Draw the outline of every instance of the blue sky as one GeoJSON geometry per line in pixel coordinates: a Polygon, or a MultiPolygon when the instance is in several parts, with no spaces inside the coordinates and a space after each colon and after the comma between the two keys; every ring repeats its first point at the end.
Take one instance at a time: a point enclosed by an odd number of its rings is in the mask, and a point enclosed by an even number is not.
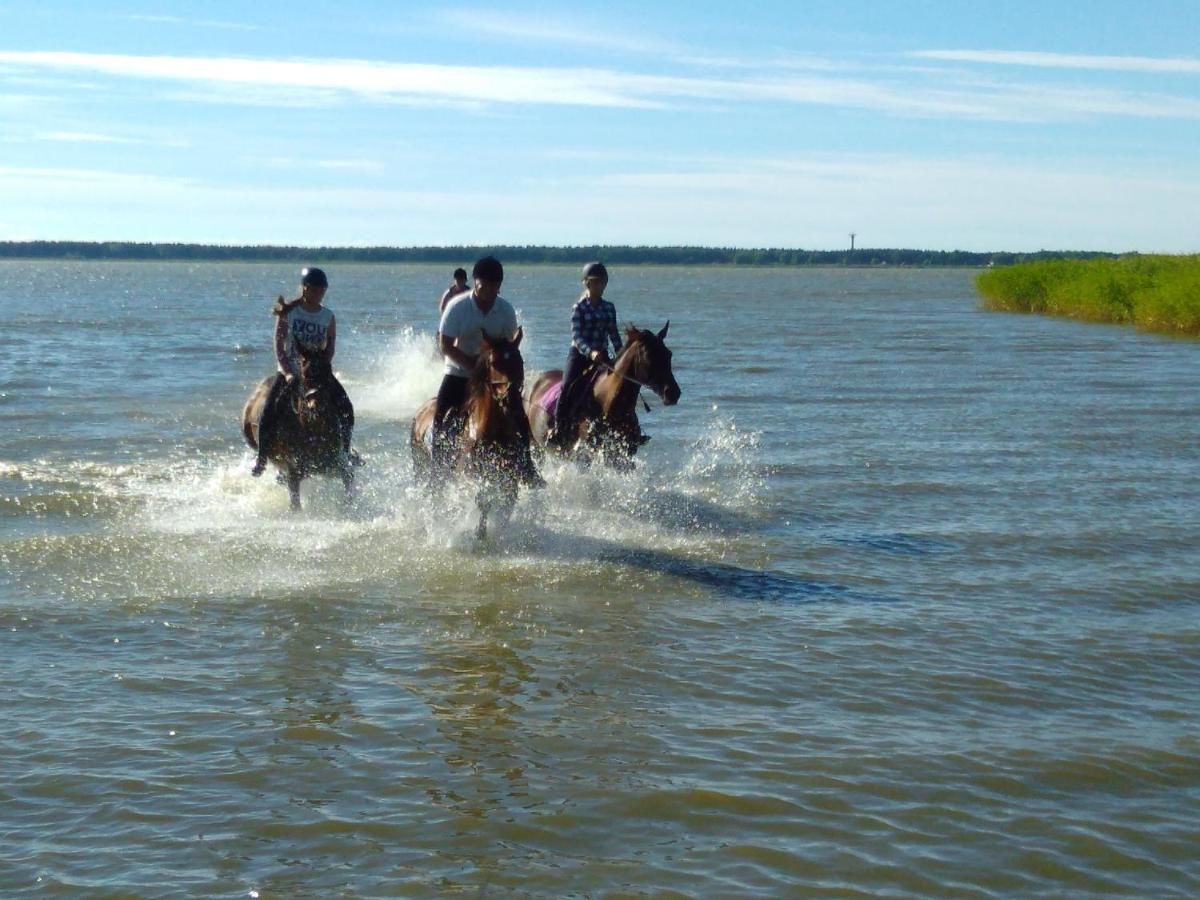
{"type": "Polygon", "coordinates": [[[1176,253],[1200,251],[1200,4],[1193,0],[1027,0],[871,2],[623,2],[490,5],[274,2],[0,2],[0,240],[57,239],[320,245],[659,244],[840,249],[855,231],[857,246],[985,250],[1071,249],[1176,253]]]}

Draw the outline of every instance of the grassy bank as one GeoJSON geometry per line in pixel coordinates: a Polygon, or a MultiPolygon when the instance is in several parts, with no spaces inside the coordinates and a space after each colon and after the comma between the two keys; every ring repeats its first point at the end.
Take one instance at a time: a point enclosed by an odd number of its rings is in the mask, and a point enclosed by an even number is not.
{"type": "Polygon", "coordinates": [[[1127,324],[1144,330],[1200,336],[1200,256],[1133,255],[1117,258],[1042,261],[990,269],[977,276],[976,285],[987,309],[1033,312],[1091,321],[1127,324]]]}

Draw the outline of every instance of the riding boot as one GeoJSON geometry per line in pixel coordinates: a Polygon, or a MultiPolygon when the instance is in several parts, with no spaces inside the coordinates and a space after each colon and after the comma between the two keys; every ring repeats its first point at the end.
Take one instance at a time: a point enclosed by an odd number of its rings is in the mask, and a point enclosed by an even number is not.
{"type": "Polygon", "coordinates": [[[565,452],[570,442],[570,437],[575,429],[575,419],[570,410],[565,408],[565,404],[568,398],[563,395],[559,400],[553,425],[547,435],[546,444],[561,452],[565,452]]]}

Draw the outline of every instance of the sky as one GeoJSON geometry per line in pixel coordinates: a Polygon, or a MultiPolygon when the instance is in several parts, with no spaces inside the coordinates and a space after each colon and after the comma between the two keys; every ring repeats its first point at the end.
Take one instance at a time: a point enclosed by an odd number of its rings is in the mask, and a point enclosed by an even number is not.
{"type": "Polygon", "coordinates": [[[387,2],[60,0],[0,2],[0,240],[99,240],[319,246],[538,245],[690,245],[834,250],[855,247],[987,251],[1200,252],[1200,0],[844,0],[802,0],[472,4],[387,2]]]}

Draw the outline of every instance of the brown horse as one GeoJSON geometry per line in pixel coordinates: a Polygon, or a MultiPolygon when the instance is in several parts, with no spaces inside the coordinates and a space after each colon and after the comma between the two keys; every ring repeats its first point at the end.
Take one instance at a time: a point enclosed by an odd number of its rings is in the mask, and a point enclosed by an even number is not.
{"type": "MultiPolygon", "coordinates": [[[[626,330],[626,345],[611,367],[596,367],[580,376],[582,380],[591,377],[589,406],[578,422],[574,434],[568,435],[563,445],[563,453],[567,456],[583,447],[603,454],[606,463],[616,468],[626,469],[632,467],[632,457],[645,440],[642,436],[636,410],[639,393],[644,388],[651,390],[668,406],[678,403],[681,392],[672,371],[672,353],[664,342],[669,326],[669,320],[657,334],[631,327],[626,330]]],[[[528,391],[526,406],[534,441],[544,447],[556,401],[547,402],[547,393],[562,381],[562,370],[547,370],[536,378],[528,391]]],[[[578,385],[576,389],[587,389],[587,383],[578,385]]]]}
{"type": "MultiPolygon", "coordinates": [[[[291,509],[301,509],[299,486],[302,479],[312,474],[335,474],[340,476],[348,497],[353,495],[353,478],[352,459],[344,452],[343,425],[334,402],[332,366],[323,351],[307,351],[299,345],[300,375],[277,412],[278,420],[272,446],[267,448],[268,459],[286,475],[291,509]]],[[[258,450],[258,421],[276,376],[269,376],[257,385],[245,403],[242,414],[242,428],[246,441],[252,449],[258,450]]]]}
{"type": "MultiPolygon", "coordinates": [[[[524,378],[524,364],[519,348],[524,331],[519,328],[513,341],[489,338],[485,333],[479,358],[468,379],[467,396],[462,407],[447,416],[458,421],[448,422],[448,434],[453,443],[451,454],[453,472],[469,477],[480,485],[475,499],[480,515],[475,537],[486,539],[488,516],[494,511],[506,516],[515,504],[525,445],[521,390],[524,378]]],[[[410,442],[416,480],[434,489],[440,488],[439,473],[435,470],[432,445],[433,420],[437,398],[428,401],[419,408],[412,423],[410,442]]]]}

